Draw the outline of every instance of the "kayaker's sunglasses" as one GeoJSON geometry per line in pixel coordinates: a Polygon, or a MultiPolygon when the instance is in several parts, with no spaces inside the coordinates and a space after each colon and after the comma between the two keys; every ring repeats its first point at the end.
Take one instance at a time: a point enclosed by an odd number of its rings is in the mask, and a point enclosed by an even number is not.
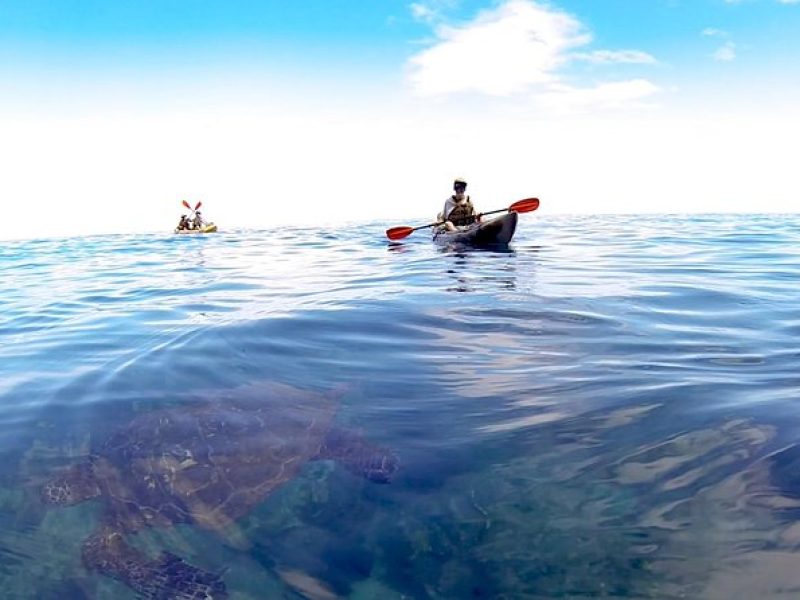
{"type": "Polygon", "coordinates": [[[466,188],[466,184],[455,184],[453,188],[457,191],[464,191],[466,188]]]}

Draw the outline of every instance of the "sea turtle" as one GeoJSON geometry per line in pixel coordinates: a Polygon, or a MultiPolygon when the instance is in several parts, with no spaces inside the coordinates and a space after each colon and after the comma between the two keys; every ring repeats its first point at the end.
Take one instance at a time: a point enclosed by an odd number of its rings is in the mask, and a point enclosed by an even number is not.
{"type": "Polygon", "coordinates": [[[320,394],[283,386],[229,394],[223,398],[149,412],[138,417],[112,435],[82,463],[66,469],[44,485],[40,494],[46,504],[69,505],[100,496],[105,504],[101,527],[84,542],[81,553],[85,567],[122,581],[145,598],[207,599],[226,598],[225,583],[219,575],[201,570],[166,552],[154,559],[126,543],[124,535],[148,527],[166,527],[182,522],[221,532],[263,500],[274,490],[295,476],[306,462],[316,459],[334,459],[353,472],[379,483],[388,483],[399,463],[392,451],[372,445],[358,435],[335,428],[333,422],[338,403],[336,394],[320,394]]]}

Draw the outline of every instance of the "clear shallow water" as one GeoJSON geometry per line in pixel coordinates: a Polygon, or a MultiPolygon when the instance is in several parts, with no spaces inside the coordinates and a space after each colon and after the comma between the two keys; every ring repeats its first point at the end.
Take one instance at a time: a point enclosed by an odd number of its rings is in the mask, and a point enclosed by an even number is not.
{"type": "Polygon", "coordinates": [[[800,465],[792,452],[800,437],[800,299],[800,219],[796,216],[610,217],[523,217],[514,244],[505,252],[437,249],[422,231],[395,245],[381,235],[389,223],[317,232],[296,229],[197,236],[145,235],[0,243],[0,588],[8,598],[134,598],[127,586],[82,568],[81,543],[103,523],[102,500],[66,508],[42,506],[38,490],[59,468],[77,463],[135,417],[166,406],[189,407],[239,389],[257,390],[273,382],[311,391],[344,390],[336,422],[396,452],[402,465],[390,485],[373,484],[330,462],[312,462],[222,535],[187,525],[139,532],[130,541],[153,555],[166,549],[209,571],[222,572],[231,598],[789,598],[800,586],[796,567],[800,540],[800,465]]]}

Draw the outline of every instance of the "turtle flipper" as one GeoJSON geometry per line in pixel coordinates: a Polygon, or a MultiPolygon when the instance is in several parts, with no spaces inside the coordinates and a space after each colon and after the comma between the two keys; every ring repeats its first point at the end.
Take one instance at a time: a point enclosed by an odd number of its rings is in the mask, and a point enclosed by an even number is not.
{"type": "Polygon", "coordinates": [[[105,528],[89,537],[83,544],[82,556],[86,567],[123,582],[137,592],[141,598],[149,600],[215,600],[227,598],[227,594],[225,584],[219,575],[202,570],[187,563],[180,558],[170,553],[163,553],[154,560],[125,542],[120,532],[109,528],[105,528]]]}
{"type": "Polygon", "coordinates": [[[399,467],[399,459],[391,450],[373,445],[362,437],[356,434],[338,429],[332,429],[327,435],[316,457],[318,459],[331,459],[336,461],[352,472],[376,483],[388,483],[399,467]]]}

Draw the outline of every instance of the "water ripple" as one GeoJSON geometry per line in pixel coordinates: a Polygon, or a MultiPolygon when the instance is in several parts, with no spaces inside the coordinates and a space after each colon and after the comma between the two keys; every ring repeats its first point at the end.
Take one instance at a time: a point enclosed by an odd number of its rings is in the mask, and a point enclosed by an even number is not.
{"type": "MultiPolygon", "coordinates": [[[[748,575],[765,568],[782,585],[789,585],[799,537],[795,523],[800,495],[793,450],[798,434],[800,301],[794,284],[800,277],[800,219],[796,216],[610,216],[522,217],[518,237],[506,252],[436,248],[423,230],[396,244],[384,240],[385,222],[320,231],[299,228],[229,232],[211,236],[133,235],[0,243],[0,440],[0,583],[16,597],[48,597],[67,589],[114,596],[103,577],[88,580],[79,565],[80,543],[101,517],[96,504],[58,513],[36,508],[36,488],[52,469],[86,455],[117,428],[158,407],[190,405],[275,382],[315,391],[345,390],[336,422],[396,450],[403,464],[394,483],[375,488],[330,465],[311,465],[238,525],[251,550],[237,550],[193,528],[141,535],[140,544],[184,554],[223,573],[230,588],[246,598],[257,587],[295,594],[312,588],[345,597],[538,597],[723,598],[732,589],[724,577],[735,567],[748,575]]],[[[743,598],[764,590],[737,577],[743,598]]]]}

